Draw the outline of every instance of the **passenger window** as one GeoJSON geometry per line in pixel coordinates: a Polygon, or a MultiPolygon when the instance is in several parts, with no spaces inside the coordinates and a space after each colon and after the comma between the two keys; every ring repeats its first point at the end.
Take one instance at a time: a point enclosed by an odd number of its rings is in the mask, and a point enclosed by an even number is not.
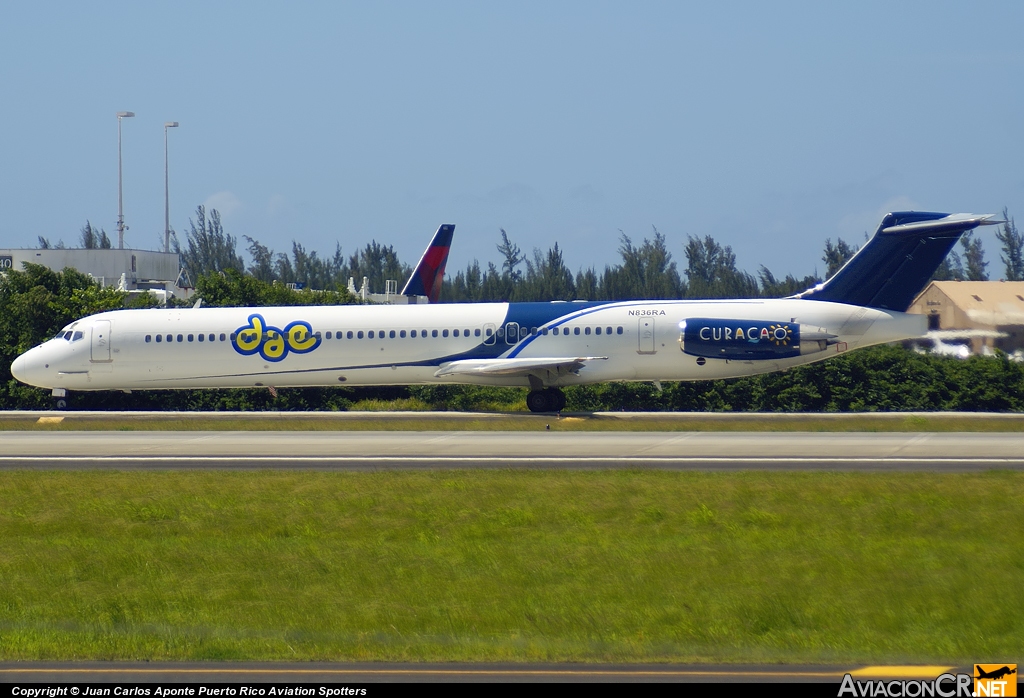
{"type": "Polygon", "coordinates": [[[624,327],[620,326],[617,329],[617,333],[618,335],[622,335],[623,333],[623,328],[624,327]]]}
{"type": "Polygon", "coordinates": [[[539,332],[538,328],[537,327],[533,327],[532,329],[531,327],[531,333],[533,336],[537,336],[539,332]]]}
{"type": "Polygon", "coordinates": [[[602,328],[598,326],[595,330],[595,334],[599,335],[602,334],[602,328]]]}
{"type": "Polygon", "coordinates": [[[368,338],[370,339],[374,339],[375,335],[374,331],[368,331],[368,338]]]}
{"type": "Polygon", "coordinates": [[[320,331],[316,331],[313,335],[316,339],[321,339],[321,333],[320,331]]]}
{"type": "Polygon", "coordinates": [[[400,333],[400,337],[402,338],[406,338],[407,334],[405,330],[401,330],[400,333]]]}
{"type": "Polygon", "coordinates": [[[421,337],[423,338],[427,338],[428,334],[427,335],[427,330],[423,329],[425,330],[421,330],[421,337]]]}
{"type": "Polygon", "coordinates": [[[194,340],[194,336],[193,334],[189,334],[187,337],[187,339],[189,342],[193,342],[194,340]]]}
{"type": "Polygon", "coordinates": [[[346,335],[347,339],[352,339],[353,337],[353,332],[351,331],[347,331],[346,335]]]}
{"type": "Polygon", "coordinates": [[[464,329],[463,331],[463,335],[466,337],[470,337],[470,333],[469,329],[464,329]]]}
{"type": "Polygon", "coordinates": [[[479,337],[481,336],[481,330],[478,328],[477,327],[474,331],[474,336],[479,337]]]}
{"type": "Polygon", "coordinates": [[[391,338],[395,338],[396,336],[396,332],[395,330],[391,330],[389,333],[389,337],[391,338]]]}
{"type": "Polygon", "coordinates": [[[543,328],[542,330],[542,334],[543,336],[547,336],[549,332],[549,329],[547,328],[543,328]]]}
{"type": "Polygon", "coordinates": [[[331,338],[332,340],[332,331],[327,331],[326,334],[326,339],[330,340],[331,338]]]}
{"type": "Polygon", "coordinates": [[[162,336],[160,335],[156,335],[156,342],[158,343],[162,342],[162,336]]]}
{"type": "Polygon", "coordinates": [[[580,328],[578,327],[574,327],[573,330],[574,335],[580,335],[580,328]]]}
{"type": "Polygon", "coordinates": [[[449,336],[449,331],[448,329],[444,329],[442,332],[442,336],[446,338],[449,336]]]}
{"type": "Polygon", "coordinates": [[[611,335],[612,333],[612,329],[611,327],[607,327],[606,330],[606,334],[611,335]]]}
{"type": "Polygon", "coordinates": [[[435,338],[438,336],[438,332],[435,328],[431,333],[431,336],[435,338]]]}
{"type": "Polygon", "coordinates": [[[145,338],[145,342],[147,343],[151,342],[151,335],[146,335],[145,338]]]}
{"type": "Polygon", "coordinates": [[[459,329],[455,329],[453,332],[453,336],[455,337],[459,337],[460,336],[460,332],[459,329]]]}
{"type": "Polygon", "coordinates": [[[486,330],[486,337],[491,337],[493,333],[492,329],[488,328],[486,330]]]}
{"type": "Polygon", "coordinates": [[[410,335],[412,338],[416,338],[417,336],[417,332],[416,330],[412,330],[410,333],[410,335]]]}
{"type": "Polygon", "coordinates": [[[169,342],[173,342],[173,335],[168,334],[167,336],[166,334],[166,341],[169,342]]]}
{"type": "MultiPolygon", "coordinates": [[[[235,341],[237,335],[235,334],[237,333],[231,333],[230,336],[231,341],[235,341]]],[[[221,335],[222,341],[223,341],[224,334],[221,335]]]]}
{"type": "Polygon", "coordinates": [[[363,339],[364,337],[364,332],[362,331],[358,331],[357,334],[357,338],[359,339],[363,339]]]}
{"type": "Polygon", "coordinates": [[[584,328],[584,334],[586,335],[590,335],[591,333],[591,329],[588,325],[588,327],[584,328]]]}
{"type": "Polygon", "coordinates": [[[177,336],[177,341],[180,342],[178,343],[183,342],[183,335],[179,334],[177,336]]]}
{"type": "Polygon", "coordinates": [[[204,342],[205,340],[205,335],[201,334],[199,334],[198,337],[198,341],[200,342],[204,342]]]}

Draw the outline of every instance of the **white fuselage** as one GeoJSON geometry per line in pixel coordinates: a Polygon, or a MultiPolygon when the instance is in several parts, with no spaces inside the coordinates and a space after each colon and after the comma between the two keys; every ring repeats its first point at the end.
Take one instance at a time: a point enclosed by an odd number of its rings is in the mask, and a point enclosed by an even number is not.
{"type": "Polygon", "coordinates": [[[926,330],[924,317],[823,301],[782,299],[771,300],[506,303],[387,306],[383,305],[119,310],[93,315],[70,325],[60,336],[26,352],[11,365],[16,378],[34,386],[71,390],[109,390],[469,383],[522,386],[532,385],[529,375],[434,375],[451,362],[470,359],[529,359],[533,357],[599,357],[576,371],[545,379],[545,385],[556,386],[627,380],[659,381],[717,379],[777,371],[823,359],[854,348],[919,336],[926,330]],[[791,323],[830,339],[799,355],[775,359],[745,360],[700,357],[682,351],[680,323],[690,318],[791,323]]]}

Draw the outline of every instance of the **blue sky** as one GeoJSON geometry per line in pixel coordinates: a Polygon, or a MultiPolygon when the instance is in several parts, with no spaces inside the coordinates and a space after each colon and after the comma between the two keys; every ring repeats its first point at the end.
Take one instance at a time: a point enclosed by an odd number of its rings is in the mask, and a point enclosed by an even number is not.
{"type": "MultiPolygon", "coordinates": [[[[117,110],[137,113],[123,125],[126,244],[156,250],[163,231],[163,122],[176,119],[182,125],[170,134],[171,224],[183,234],[198,203],[221,210],[229,234],[251,236],[282,252],[296,239],[310,249],[331,253],[337,240],[348,253],[372,239],[395,244],[405,261],[414,262],[438,223],[457,224],[449,272],[473,259],[495,260],[500,227],[526,251],[559,241],[571,268],[615,262],[620,229],[638,241],[658,226],[682,268],[686,236],[711,234],[735,250],[741,267],[753,272],[763,262],[777,275],[819,272],[825,237],[861,241],[887,210],[906,209],[1024,213],[1024,43],[1024,3],[863,2],[853,3],[514,2],[94,3],[6,2],[0,9],[0,246],[34,246],[38,235],[73,243],[86,219],[114,236],[117,207],[117,110]]],[[[982,232],[995,278],[1002,272],[992,229],[982,232]]]]}

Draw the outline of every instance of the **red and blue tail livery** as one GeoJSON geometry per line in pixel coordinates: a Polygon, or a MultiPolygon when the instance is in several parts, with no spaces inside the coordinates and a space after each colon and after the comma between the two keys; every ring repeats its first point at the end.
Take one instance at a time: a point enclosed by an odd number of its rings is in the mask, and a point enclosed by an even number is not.
{"type": "Polygon", "coordinates": [[[451,224],[444,224],[439,227],[402,291],[400,295],[413,296],[426,296],[431,304],[438,302],[455,226],[451,224]]]}

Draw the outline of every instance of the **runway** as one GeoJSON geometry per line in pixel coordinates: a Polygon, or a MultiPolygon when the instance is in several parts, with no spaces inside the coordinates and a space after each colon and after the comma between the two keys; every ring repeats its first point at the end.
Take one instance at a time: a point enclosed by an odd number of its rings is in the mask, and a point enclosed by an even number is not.
{"type": "Polygon", "coordinates": [[[180,469],[266,469],[369,470],[440,468],[549,468],[570,469],[645,468],[679,470],[852,470],[971,471],[995,469],[1024,469],[1024,433],[982,433],[632,432],[490,432],[486,431],[422,432],[341,431],[337,432],[197,431],[131,431],[33,432],[5,432],[0,469],[106,469],[157,470],[180,469]]]}

